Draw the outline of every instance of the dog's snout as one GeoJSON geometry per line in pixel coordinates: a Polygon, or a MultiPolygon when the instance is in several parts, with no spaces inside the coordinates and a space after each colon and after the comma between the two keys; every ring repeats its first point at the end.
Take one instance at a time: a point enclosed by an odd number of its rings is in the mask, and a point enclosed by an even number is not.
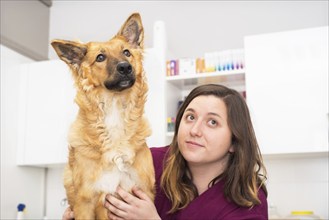
{"type": "Polygon", "coordinates": [[[130,63],[123,61],[125,62],[122,62],[118,63],[117,67],[117,71],[121,74],[123,75],[127,75],[132,73],[132,65],[131,67],[130,63]]]}

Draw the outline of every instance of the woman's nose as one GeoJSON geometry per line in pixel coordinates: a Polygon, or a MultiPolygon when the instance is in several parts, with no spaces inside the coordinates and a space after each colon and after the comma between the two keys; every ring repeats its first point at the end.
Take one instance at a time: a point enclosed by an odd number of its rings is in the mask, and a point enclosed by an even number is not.
{"type": "Polygon", "coordinates": [[[195,121],[195,122],[191,127],[190,132],[191,136],[201,136],[202,132],[202,127],[201,129],[202,122],[200,121],[195,121]]]}

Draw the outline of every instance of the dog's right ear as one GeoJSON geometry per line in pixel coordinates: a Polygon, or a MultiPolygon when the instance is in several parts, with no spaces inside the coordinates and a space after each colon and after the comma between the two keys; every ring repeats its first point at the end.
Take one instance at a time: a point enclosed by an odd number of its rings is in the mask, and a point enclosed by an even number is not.
{"type": "Polygon", "coordinates": [[[143,49],[144,36],[144,32],[143,25],[141,19],[141,17],[139,13],[135,13],[131,15],[122,26],[117,34],[117,36],[123,36],[127,41],[129,43],[133,46],[136,47],[142,47],[143,49]]]}
{"type": "Polygon", "coordinates": [[[87,48],[86,45],[77,42],[61,40],[52,40],[51,44],[55,50],[60,59],[61,59],[69,65],[73,65],[77,64],[80,65],[87,52],[87,48]]]}

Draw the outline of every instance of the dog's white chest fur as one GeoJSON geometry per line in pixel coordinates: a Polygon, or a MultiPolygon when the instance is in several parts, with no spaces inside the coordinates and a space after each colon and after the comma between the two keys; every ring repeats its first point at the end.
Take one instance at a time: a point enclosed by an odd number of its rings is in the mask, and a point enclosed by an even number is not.
{"type": "MultiPolygon", "coordinates": [[[[112,137],[114,135],[113,139],[117,138],[124,133],[124,124],[123,120],[121,116],[121,112],[120,112],[118,107],[117,100],[114,99],[112,104],[107,111],[104,122],[108,131],[113,131],[109,133],[112,137]]],[[[120,110],[123,111],[123,109],[120,110]]]]}
{"type": "Polygon", "coordinates": [[[97,191],[114,194],[116,190],[119,185],[123,188],[127,190],[131,189],[137,182],[136,183],[137,177],[137,176],[136,172],[132,169],[131,169],[127,172],[123,172],[116,167],[112,167],[114,168],[110,171],[103,171],[103,172],[98,180],[95,184],[95,187],[96,191],[97,191]]]}
{"type": "Polygon", "coordinates": [[[104,123],[107,130],[109,143],[108,151],[104,152],[103,159],[108,164],[108,168],[105,170],[103,170],[94,186],[97,191],[109,193],[114,193],[119,185],[127,190],[132,188],[138,181],[138,177],[134,169],[130,165],[132,159],[135,155],[134,154],[128,145],[125,134],[125,130],[124,120],[122,114],[123,109],[122,109],[115,98],[113,100],[110,107],[106,108],[106,114],[104,119],[104,123]]]}

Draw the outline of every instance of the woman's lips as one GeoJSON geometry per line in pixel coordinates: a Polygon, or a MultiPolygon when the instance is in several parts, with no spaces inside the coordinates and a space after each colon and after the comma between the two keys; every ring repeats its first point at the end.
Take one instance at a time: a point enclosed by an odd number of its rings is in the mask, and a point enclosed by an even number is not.
{"type": "Polygon", "coordinates": [[[186,141],[186,143],[188,146],[195,147],[205,147],[203,145],[193,141],[186,141]]]}

